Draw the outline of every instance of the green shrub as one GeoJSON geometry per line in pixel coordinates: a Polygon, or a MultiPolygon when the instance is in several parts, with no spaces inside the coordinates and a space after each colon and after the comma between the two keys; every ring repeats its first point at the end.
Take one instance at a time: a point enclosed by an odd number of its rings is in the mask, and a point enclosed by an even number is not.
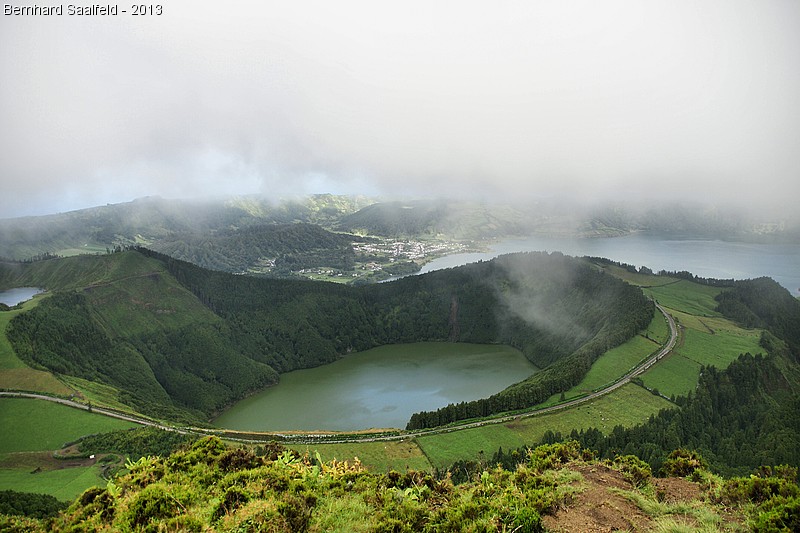
{"type": "Polygon", "coordinates": [[[0,514],[32,517],[35,518],[46,518],[54,516],[61,510],[66,508],[68,504],[60,501],[51,495],[4,490],[0,492],[0,514]]]}
{"type": "Polygon", "coordinates": [[[221,500],[212,514],[211,519],[212,522],[216,521],[224,515],[233,512],[251,499],[249,495],[237,487],[230,487],[224,494],[221,500]]]}
{"type": "Polygon", "coordinates": [[[540,514],[534,510],[529,508],[522,508],[517,510],[513,517],[512,524],[513,528],[512,531],[517,531],[521,533],[540,533],[544,531],[540,514]]]}
{"type": "Polygon", "coordinates": [[[672,451],[663,464],[661,469],[662,475],[673,477],[687,477],[693,474],[697,470],[701,469],[706,470],[708,465],[699,453],[681,448],[672,451]]]}
{"type": "Polygon", "coordinates": [[[652,476],[651,466],[634,455],[615,456],[613,463],[626,479],[635,487],[640,487],[646,484],[652,476]]]}
{"type": "Polygon", "coordinates": [[[590,452],[582,451],[578,442],[574,440],[561,443],[548,444],[542,445],[534,449],[529,451],[529,464],[532,469],[540,471],[557,467],[578,459],[584,459],[590,456],[590,452]]]}
{"type": "Polygon", "coordinates": [[[169,488],[160,484],[151,484],[142,489],[133,501],[128,512],[128,524],[135,528],[142,528],[149,525],[153,521],[168,518],[176,515],[181,508],[181,506],[177,499],[169,493],[169,488]]]}
{"type": "Polygon", "coordinates": [[[800,531],[800,500],[797,496],[789,498],[779,496],[771,499],[764,503],[758,510],[756,516],[751,522],[752,530],[759,533],[773,533],[795,532],[800,531]]]}
{"type": "Polygon", "coordinates": [[[753,475],[748,478],[733,478],[726,481],[722,488],[720,496],[723,501],[739,504],[749,502],[759,504],[778,496],[785,498],[794,498],[800,496],[800,490],[797,484],[784,478],[772,477],[761,477],[753,475]]]}

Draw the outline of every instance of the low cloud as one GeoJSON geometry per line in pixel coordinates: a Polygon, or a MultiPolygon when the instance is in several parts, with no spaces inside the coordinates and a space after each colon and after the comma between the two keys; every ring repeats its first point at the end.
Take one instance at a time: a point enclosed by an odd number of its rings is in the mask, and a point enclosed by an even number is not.
{"type": "Polygon", "coordinates": [[[800,5],[792,1],[675,3],[671,2],[486,2],[377,4],[373,2],[218,3],[181,0],[165,4],[161,17],[1,17],[0,22],[0,176],[3,182],[0,217],[75,208],[155,194],[175,198],[258,192],[272,197],[320,192],[511,198],[566,196],[582,199],[683,199],[753,203],[771,207],[797,198],[800,166],[800,69],[800,5]]]}
{"type": "MultiPolygon", "coordinates": [[[[564,307],[565,295],[562,291],[563,287],[571,287],[575,285],[575,272],[570,268],[553,268],[554,262],[544,262],[539,266],[550,265],[546,272],[539,271],[536,276],[532,277],[530,263],[513,257],[498,261],[498,266],[502,268],[507,282],[499,286],[497,297],[502,304],[503,312],[520,319],[545,333],[566,339],[588,339],[588,333],[579,323],[576,317],[569,314],[564,307]]],[[[507,317],[500,317],[501,324],[507,322],[507,317]]],[[[556,256],[562,255],[556,251],[556,256]]]]}

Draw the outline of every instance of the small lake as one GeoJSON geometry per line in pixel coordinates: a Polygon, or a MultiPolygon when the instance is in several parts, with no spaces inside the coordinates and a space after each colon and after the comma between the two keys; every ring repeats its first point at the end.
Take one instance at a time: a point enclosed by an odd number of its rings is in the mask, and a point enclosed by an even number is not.
{"type": "Polygon", "coordinates": [[[454,403],[487,397],[533,374],[537,369],[517,350],[506,346],[432,342],[384,346],[351,355],[329,365],[282,374],[279,384],[237,403],[213,422],[218,427],[251,431],[320,430],[348,431],[375,428],[404,428],[414,412],[433,410],[454,403]]]}
{"type": "Polygon", "coordinates": [[[655,271],[688,271],[700,277],[724,279],[746,279],[768,276],[787,288],[794,297],[800,295],[800,244],[770,244],[686,238],[666,238],[662,236],[644,233],[639,233],[621,237],[605,238],[559,238],[535,237],[501,241],[491,246],[490,252],[459,254],[442,257],[426,264],[419,273],[453,267],[481,260],[487,260],[505,253],[532,251],[559,251],[567,255],[578,256],[598,256],[640,267],[645,265],[655,271]]]}
{"type": "Polygon", "coordinates": [[[4,291],[0,291],[0,303],[10,306],[13,306],[33,298],[37,294],[44,292],[44,289],[33,287],[21,287],[6,290],[4,291]]]}

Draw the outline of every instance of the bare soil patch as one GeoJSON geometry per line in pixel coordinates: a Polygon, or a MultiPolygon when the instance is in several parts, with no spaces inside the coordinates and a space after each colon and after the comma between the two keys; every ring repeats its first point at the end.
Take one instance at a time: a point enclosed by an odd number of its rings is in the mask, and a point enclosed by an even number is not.
{"type": "Polygon", "coordinates": [[[549,531],[566,533],[579,532],[594,533],[618,531],[646,531],[652,524],[651,518],[645,515],[634,503],[609,489],[619,489],[628,490],[632,488],[619,472],[601,464],[592,464],[588,465],[575,465],[574,469],[582,474],[586,489],[575,495],[568,507],[559,510],[554,514],[543,517],[543,523],[549,531]]]}
{"type": "Polygon", "coordinates": [[[97,458],[91,459],[83,457],[77,457],[65,459],[61,459],[54,457],[52,452],[45,451],[43,452],[19,452],[6,454],[0,461],[0,468],[26,469],[30,469],[32,473],[64,469],[64,468],[93,466],[96,462],[97,458]]]}
{"type": "Polygon", "coordinates": [[[701,492],[698,484],[682,478],[653,478],[651,481],[656,490],[656,493],[659,500],[665,503],[670,503],[689,502],[701,499],[701,492]]]}

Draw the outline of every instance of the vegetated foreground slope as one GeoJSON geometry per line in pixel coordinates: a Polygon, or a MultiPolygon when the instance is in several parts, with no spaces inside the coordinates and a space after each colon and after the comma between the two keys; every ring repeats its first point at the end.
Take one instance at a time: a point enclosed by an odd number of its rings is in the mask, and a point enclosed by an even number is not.
{"type": "MultiPolygon", "coordinates": [[[[143,249],[102,256],[56,259],[26,264],[3,264],[0,270],[2,286],[35,285],[48,288],[53,294],[30,312],[13,319],[7,333],[19,356],[30,364],[118,387],[122,401],[144,412],[160,416],[205,418],[251,391],[276,381],[277,373],[329,363],[347,353],[386,344],[421,341],[454,341],[509,344],[520,349],[534,364],[546,370],[477,406],[480,415],[528,406],[577,383],[598,355],[632,336],[650,322],[654,308],[639,290],[603,273],[586,262],[556,253],[513,254],[488,262],[403,279],[392,283],[359,287],[305,281],[260,279],[214,272],[143,249]]],[[[441,417],[424,421],[422,426],[443,423],[441,417]]],[[[450,417],[476,416],[471,411],[450,417]]]]}
{"type": "Polygon", "coordinates": [[[696,455],[677,450],[665,465],[665,473],[676,477],[654,479],[649,466],[633,456],[621,456],[607,462],[596,461],[589,450],[581,450],[576,442],[539,447],[526,453],[524,461],[511,472],[500,467],[483,469],[469,480],[455,486],[451,479],[414,471],[379,473],[366,472],[358,462],[323,461],[275,447],[258,456],[247,449],[231,449],[211,436],[167,457],[145,457],[129,465],[129,473],[110,481],[105,488],[90,488],[59,516],[42,520],[0,515],[0,527],[23,531],[254,531],[293,532],[343,531],[601,531],[626,530],[631,531],[744,530],[745,524],[757,531],[791,531],[799,525],[798,490],[792,469],[764,469],[759,476],[726,480],[708,473],[696,455]]]}

